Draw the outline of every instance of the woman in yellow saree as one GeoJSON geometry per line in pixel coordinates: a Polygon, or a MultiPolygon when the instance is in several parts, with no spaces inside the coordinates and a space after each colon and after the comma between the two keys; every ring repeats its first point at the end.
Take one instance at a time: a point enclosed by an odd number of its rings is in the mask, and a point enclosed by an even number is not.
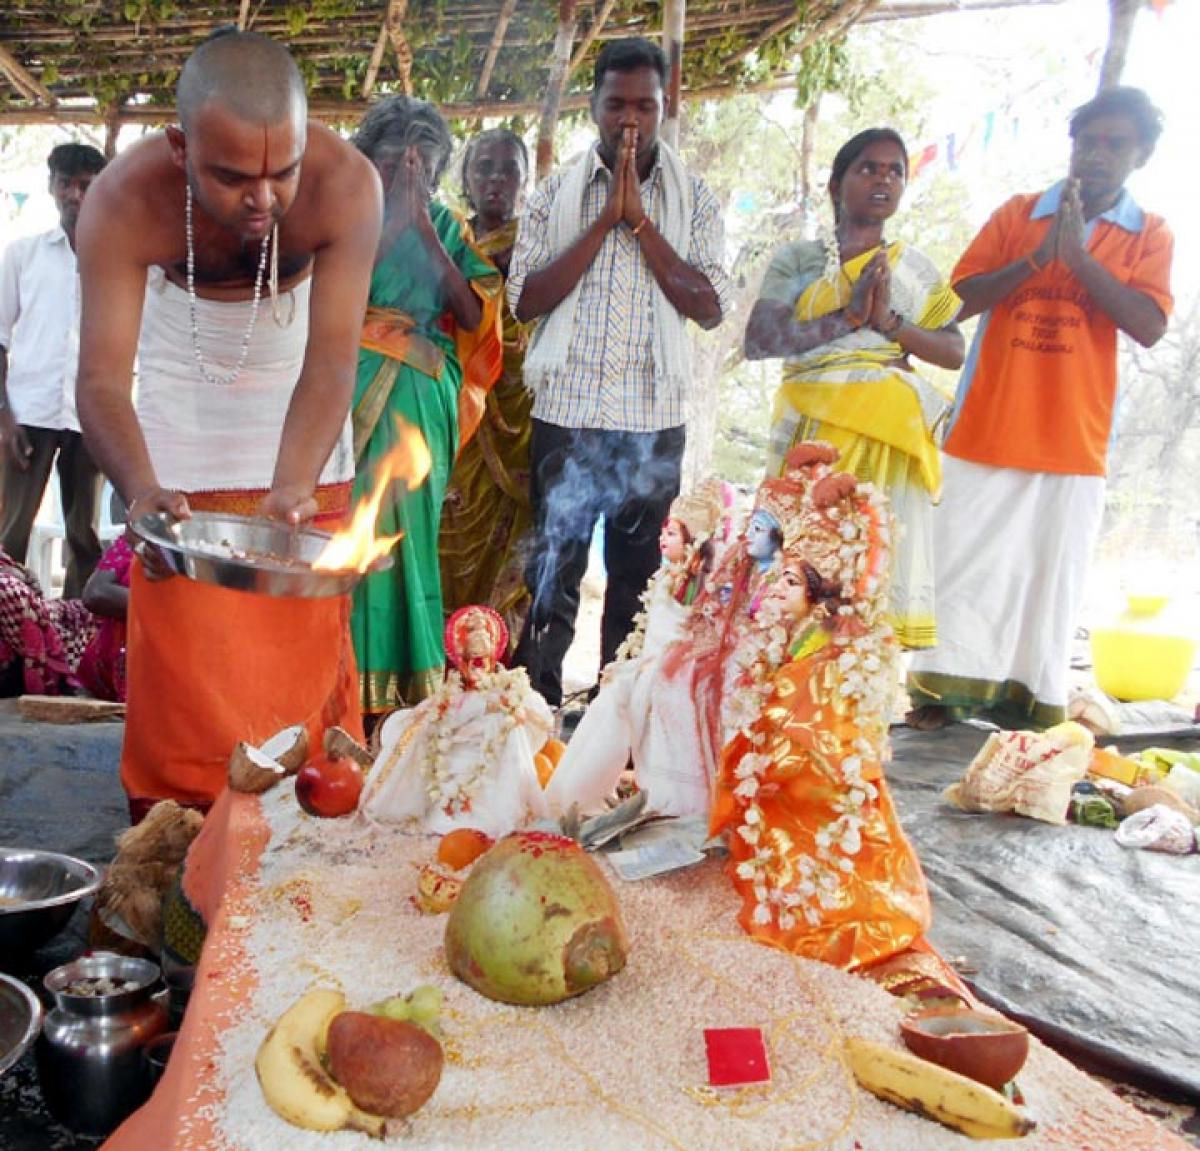
{"type": "Polygon", "coordinates": [[[829,239],[788,244],[775,253],[746,328],[745,349],[749,359],[784,357],[783,381],[773,406],[767,474],[779,474],[788,449],[799,440],[822,439],[839,449],[842,467],[887,493],[899,531],[892,562],[890,614],[900,644],[911,649],[935,645],[931,512],[940,491],[941,473],[935,430],[950,398],[912,369],[910,357],[953,370],[962,365],[965,343],[954,321],[961,303],[930,260],[913,246],[884,240],[884,226],[897,210],[907,177],[907,155],[902,139],[890,129],[869,129],[848,140],[835,157],[829,183],[836,224],[829,239]]]}
{"type": "MultiPolygon", "coordinates": [[[[514,641],[521,631],[530,598],[523,577],[531,520],[529,473],[532,398],[524,386],[522,369],[529,327],[517,322],[501,296],[503,360],[499,381],[484,395],[475,437],[461,448],[452,472],[443,507],[439,551],[445,614],[474,603],[489,606],[501,614],[514,641]]],[[[491,129],[471,138],[463,159],[463,193],[474,213],[469,221],[476,249],[505,275],[517,232],[519,195],[528,175],[528,154],[520,137],[506,129],[491,129]]]]}

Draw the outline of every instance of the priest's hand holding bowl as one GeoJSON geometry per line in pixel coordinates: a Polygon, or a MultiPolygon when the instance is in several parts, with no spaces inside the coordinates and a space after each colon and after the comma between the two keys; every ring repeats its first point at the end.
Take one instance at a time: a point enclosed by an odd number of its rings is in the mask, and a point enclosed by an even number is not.
{"type": "Polygon", "coordinates": [[[315,517],[319,509],[311,488],[297,485],[278,485],[272,488],[259,506],[258,514],[265,518],[281,522],[294,527],[308,523],[315,517]]]}
{"type": "MultiPolygon", "coordinates": [[[[139,521],[143,516],[159,513],[163,513],[175,520],[191,519],[191,511],[186,498],[181,492],[154,485],[144,490],[129,503],[126,522],[131,525],[139,521]]],[[[127,529],[133,550],[141,561],[146,579],[153,581],[160,581],[171,577],[175,574],[167,564],[159,549],[134,535],[131,529],[127,529]]]]}

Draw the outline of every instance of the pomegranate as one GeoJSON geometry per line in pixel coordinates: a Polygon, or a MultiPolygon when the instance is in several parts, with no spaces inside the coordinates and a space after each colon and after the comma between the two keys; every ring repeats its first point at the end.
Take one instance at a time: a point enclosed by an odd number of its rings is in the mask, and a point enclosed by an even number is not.
{"type": "Polygon", "coordinates": [[[317,817],[339,817],[356,811],[364,780],[363,774],[357,765],[349,758],[335,759],[318,758],[308,763],[297,773],[295,787],[297,800],[306,812],[317,817]]]}

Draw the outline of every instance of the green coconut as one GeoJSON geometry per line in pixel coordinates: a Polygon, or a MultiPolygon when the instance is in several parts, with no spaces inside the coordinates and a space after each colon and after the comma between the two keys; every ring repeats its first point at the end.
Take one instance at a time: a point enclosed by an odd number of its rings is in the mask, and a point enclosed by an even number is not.
{"type": "Polygon", "coordinates": [[[455,975],[488,999],[520,1005],[549,1005],[576,996],[607,980],[625,966],[629,944],[616,896],[598,865],[575,841],[552,833],[515,832],[497,843],[475,863],[449,915],[445,938],[446,959],[455,975]]]}

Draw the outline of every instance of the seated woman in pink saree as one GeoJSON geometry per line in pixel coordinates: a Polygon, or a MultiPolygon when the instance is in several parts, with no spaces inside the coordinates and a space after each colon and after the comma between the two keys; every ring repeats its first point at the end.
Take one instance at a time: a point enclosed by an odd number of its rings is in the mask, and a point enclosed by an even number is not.
{"type": "Polygon", "coordinates": [[[82,686],[94,698],[124,702],[126,695],[125,661],[126,657],[126,618],[128,611],[130,574],[133,552],[127,539],[122,535],[103,555],[83,591],[83,603],[97,619],[98,626],[80,661],[76,676],[82,686]]]}
{"type": "Polygon", "coordinates": [[[96,629],[96,620],[79,599],[57,599],[46,596],[35,576],[0,549],[0,669],[5,672],[6,689],[11,693],[56,695],[73,693],[79,686],[75,674],[81,658],[96,629]]]}

